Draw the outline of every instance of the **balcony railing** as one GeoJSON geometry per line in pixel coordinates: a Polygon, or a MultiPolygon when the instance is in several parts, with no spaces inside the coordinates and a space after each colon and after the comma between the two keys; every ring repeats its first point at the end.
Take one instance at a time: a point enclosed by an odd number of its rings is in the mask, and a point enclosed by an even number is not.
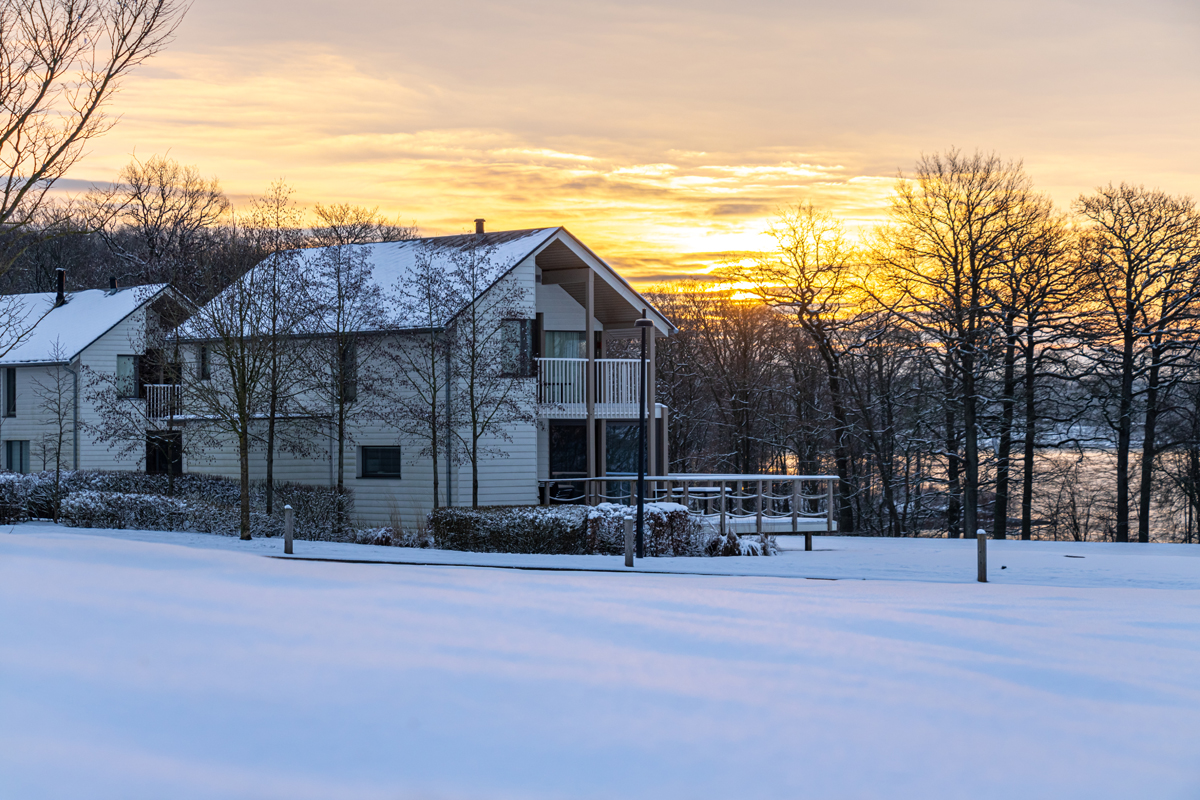
{"type": "MultiPolygon", "coordinates": [[[[538,392],[539,414],[544,417],[575,418],[586,416],[586,387],[587,359],[567,358],[538,358],[538,392]]],[[[639,359],[595,359],[595,409],[597,418],[637,418],[639,398],[638,372],[639,359]]]]}
{"type": "Polygon", "coordinates": [[[176,384],[146,384],[144,388],[147,402],[147,415],[152,418],[162,418],[177,417],[182,414],[182,396],[181,387],[176,384]]]}

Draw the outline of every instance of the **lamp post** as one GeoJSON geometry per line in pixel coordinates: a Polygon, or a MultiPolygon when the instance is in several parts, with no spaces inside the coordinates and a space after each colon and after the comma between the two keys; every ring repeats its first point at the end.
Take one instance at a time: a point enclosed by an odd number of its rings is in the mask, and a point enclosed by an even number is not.
{"type": "Polygon", "coordinates": [[[645,558],[644,518],[645,478],[647,443],[646,439],[647,373],[646,365],[647,353],[647,334],[653,323],[647,316],[647,310],[643,308],[643,315],[634,324],[640,329],[641,341],[639,380],[639,433],[638,456],[638,492],[636,526],[636,553],[638,558],[645,558]]]}

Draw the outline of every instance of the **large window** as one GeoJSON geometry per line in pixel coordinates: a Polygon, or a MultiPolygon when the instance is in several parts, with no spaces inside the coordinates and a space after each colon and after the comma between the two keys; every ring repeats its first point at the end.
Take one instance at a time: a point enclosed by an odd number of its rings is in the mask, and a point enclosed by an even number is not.
{"type": "Polygon", "coordinates": [[[340,376],[342,398],[347,402],[354,402],[357,398],[358,381],[357,356],[357,340],[351,337],[342,346],[340,357],[340,376]]]}
{"type": "Polygon", "coordinates": [[[152,431],[147,434],[146,447],[146,473],[151,474],[167,474],[182,475],[182,431],[152,431]]]}
{"type": "Polygon", "coordinates": [[[116,385],[118,396],[128,398],[139,396],[138,365],[138,355],[117,355],[116,385]]]}
{"type": "Polygon", "coordinates": [[[4,378],[4,417],[15,417],[17,403],[16,368],[6,368],[4,378]]]}
{"type": "Polygon", "coordinates": [[[30,472],[30,442],[26,440],[6,440],[5,445],[5,467],[9,472],[26,473],[30,472]]]}
{"type": "Polygon", "coordinates": [[[545,331],[546,358],[586,358],[586,333],[582,331],[545,331]]]}
{"type": "Polygon", "coordinates": [[[534,345],[533,338],[535,330],[534,320],[526,319],[510,319],[502,321],[502,375],[513,377],[530,377],[534,375],[534,345]]]}
{"type": "Polygon", "coordinates": [[[361,450],[361,478],[401,478],[402,457],[401,448],[397,447],[371,447],[363,446],[361,450]]]}

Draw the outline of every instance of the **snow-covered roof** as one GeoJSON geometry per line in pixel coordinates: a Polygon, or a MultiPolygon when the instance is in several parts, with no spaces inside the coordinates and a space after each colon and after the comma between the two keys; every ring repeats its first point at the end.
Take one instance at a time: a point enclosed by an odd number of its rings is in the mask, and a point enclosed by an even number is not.
{"type": "MultiPolygon", "coordinates": [[[[487,272],[497,280],[531,255],[537,253],[557,237],[571,239],[606,269],[630,297],[638,298],[637,307],[652,306],[642,298],[609,266],[561,227],[544,228],[425,238],[403,241],[341,246],[339,255],[345,259],[365,254],[370,271],[370,282],[378,287],[385,303],[397,306],[397,287],[412,281],[416,277],[421,259],[431,259],[435,266],[442,260],[448,272],[456,252],[471,250],[487,260],[487,272]]],[[[334,247],[319,247],[295,251],[301,268],[317,265],[334,247]]],[[[268,258],[248,271],[239,281],[265,286],[270,284],[270,278],[258,272],[270,269],[273,262],[268,258]]],[[[179,331],[184,338],[205,338],[193,321],[183,325],[179,331]]],[[[421,328],[428,322],[409,322],[394,317],[388,320],[388,326],[421,328]]],[[[313,333],[323,329],[320,319],[309,320],[313,333]]],[[[460,312],[462,308],[446,308],[445,315],[447,319],[460,312]]],[[[673,330],[670,322],[655,309],[654,313],[663,320],[664,326],[673,330]]],[[[328,298],[314,297],[309,301],[314,303],[327,302],[328,298]]]]}
{"type": "Polygon", "coordinates": [[[13,333],[4,337],[6,343],[20,335],[20,341],[0,359],[0,366],[13,366],[43,363],[62,363],[71,361],[90,345],[144,304],[154,299],[167,288],[167,283],[110,290],[89,290],[66,293],[66,303],[55,308],[56,292],[0,296],[0,315],[12,323],[10,329],[13,333]]]}

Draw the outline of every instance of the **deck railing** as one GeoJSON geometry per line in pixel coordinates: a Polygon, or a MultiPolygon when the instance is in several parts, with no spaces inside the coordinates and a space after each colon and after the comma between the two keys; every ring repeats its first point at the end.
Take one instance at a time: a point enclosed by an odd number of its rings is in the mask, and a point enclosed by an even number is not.
{"type": "MultiPolygon", "coordinates": [[[[564,416],[582,416],[587,403],[586,389],[587,359],[569,358],[538,358],[538,402],[544,411],[557,412],[564,416]]],[[[598,417],[623,416],[636,417],[639,397],[638,359],[595,359],[595,398],[596,412],[598,417]]]]}
{"type": "Polygon", "coordinates": [[[182,415],[182,396],[181,387],[177,384],[146,384],[144,388],[147,402],[147,415],[152,418],[161,418],[176,417],[182,415]]]}
{"type": "MultiPolygon", "coordinates": [[[[723,535],[731,531],[749,533],[803,533],[809,536],[814,532],[836,532],[834,493],[837,476],[823,475],[671,474],[646,477],[646,502],[673,502],[683,505],[703,523],[723,535]]],[[[570,478],[540,481],[543,504],[568,503],[595,504],[605,502],[632,505],[636,503],[637,476],[621,474],[592,478],[570,478]]],[[[806,538],[806,549],[811,549],[811,540],[806,538]]]]}

